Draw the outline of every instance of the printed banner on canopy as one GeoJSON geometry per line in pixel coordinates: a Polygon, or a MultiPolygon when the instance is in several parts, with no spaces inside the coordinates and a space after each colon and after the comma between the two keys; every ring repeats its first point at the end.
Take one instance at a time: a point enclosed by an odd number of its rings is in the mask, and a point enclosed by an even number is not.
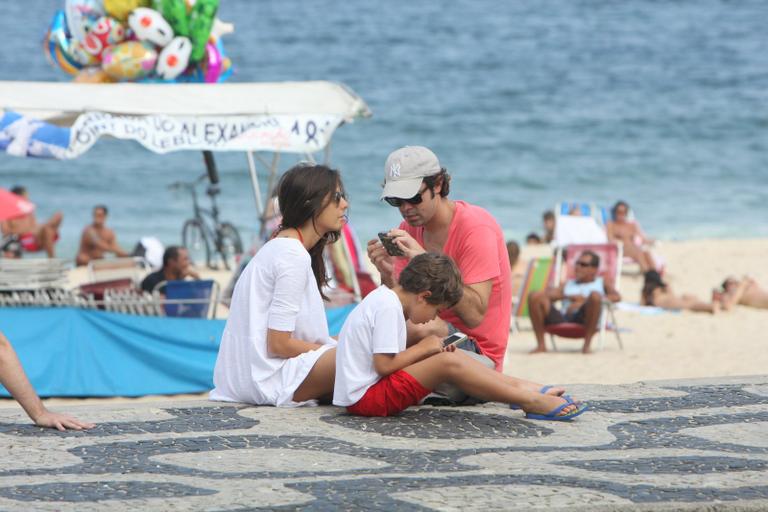
{"type": "Polygon", "coordinates": [[[335,130],[344,120],[338,115],[266,115],[207,117],[151,115],[147,116],[116,115],[100,112],[90,112],[79,117],[71,129],[70,145],[66,152],[66,158],[75,158],[84,153],[103,135],[109,135],[117,138],[135,140],[151,151],[161,153],[183,150],[241,151],[273,151],[299,153],[311,153],[325,148],[335,130]]]}

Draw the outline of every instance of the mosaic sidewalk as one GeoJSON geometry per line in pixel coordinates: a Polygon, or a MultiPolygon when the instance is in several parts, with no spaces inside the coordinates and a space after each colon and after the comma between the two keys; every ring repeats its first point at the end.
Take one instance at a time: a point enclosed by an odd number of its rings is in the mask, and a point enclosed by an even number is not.
{"type": "Polygon", "coordinates": [[[15,409],[0,409],[0,510],[71,511],[111,510],[467,510],[768,510],[768,376],[710,380],[653,382],[619,386],[571,386],[569,392],[590,402],[592,410],[571,423],[532,421],[499,404],[457,408],[420,407],[395,418],[374,419],[351,417],[332,407],[285,410],[219,404],[201,401],[155,402],[58,408],[100,424],[92,431],[60,433],[34,427],[15,409]]]}

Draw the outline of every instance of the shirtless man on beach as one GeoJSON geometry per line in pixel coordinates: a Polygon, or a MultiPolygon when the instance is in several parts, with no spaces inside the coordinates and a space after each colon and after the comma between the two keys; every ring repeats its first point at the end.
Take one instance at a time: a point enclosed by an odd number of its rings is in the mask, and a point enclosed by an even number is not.
{"type": "Polygon", "coordinates": [[[729,310],[736,304],[759,309],[768,309],[768,290],[762,289],[755,280],[746,276],[739,280],[733,277],[727,278],[722,284],[722,291],[713,293],[713,300],[719,300],[724,310],[729,310]]]}
{"type": "MultiPolygon", "coordinates": [[[[12,219],[6,220],[2,222],[2,233],[5,235],[17,235],[20,243],[23,249],[29,252],[34,252],[44,250],[49,258],[55,257],[55,243],[59,236],[58,231],[64,215],[60,212],[55,212],[46,223],[42,224],[37,223],[34,211],[26,215],[12,219]]],[[[25,188],[21,186],[11,188],[11,192],[28,200],[28,194],[25,188]]]]}
{"type": "Polygon", "coordinates": [[[640,229],[637,223],[628,220],[629,206],[625,201],[619,201],[612,207],[612,220],[606,223],[606,231],[607,237],[610,242],[620,241],[623,245],[623,251],[624,255],[629,257],[639,264],[643,273],[654,268],[655,266],[652,255],[642,246],[650,242],[640,229]]]}
{"type": "Polygon", "coordinates": [[[124,257],[129,255],[117,243],[115,234],[113,230],[107,227],[105,223],[108,212],[107,207],[103,205],[96,205],[93,210],[93,221],[91,225],[85,227],[82,234],[80,244],[76,258],[76,264],[79,266],[87,265],[91,260],[103,259],[106,253],[113,253],[119,257],[124,257]]]}

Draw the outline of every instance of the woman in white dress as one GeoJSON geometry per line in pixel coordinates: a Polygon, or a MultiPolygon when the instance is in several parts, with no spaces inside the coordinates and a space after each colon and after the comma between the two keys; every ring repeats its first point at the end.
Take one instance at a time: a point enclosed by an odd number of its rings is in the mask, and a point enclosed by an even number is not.
{"type": "Polygon", "coordinates": [[[299,164],[285,173],[278,185],[278,199],[283,218],[275,235],[258,252],[248,264],[235,285],[228,320],[223,333],[214,373],[214,388],[210,394],[210,400],[293,407],[331,399],[335,375],[335,340],[329,336],[321,289],[327,279],[322,253],[325,245],[336,240],[345,222],[348,204],[338,171],[319,165],[299,164]]]}

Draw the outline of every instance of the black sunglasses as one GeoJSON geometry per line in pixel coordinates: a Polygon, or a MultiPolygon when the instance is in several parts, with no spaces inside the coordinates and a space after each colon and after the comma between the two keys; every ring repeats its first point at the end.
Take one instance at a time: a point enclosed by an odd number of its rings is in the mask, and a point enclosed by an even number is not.
{"type": "Polygon", "coordinates": [[[338,206],[343,198],[345,201],[347,198],[346,193],[342,191],[337,191],[332,194],[332,199],[338,206]]]}
{"type": "Polygon", "coordinates": [[[582,261],[578,261],[575,263],[577,266],[584,267],[595,267],[598,265],[594,265],[594,264],[582,261]]]}
{"type": "Polygon", "coordinates": [[[399,198],[395,197],[385,197],[384,200],[390,205],[394,207],[400,207],[403,203],[407,203],[412,205],[416,205],[422,203],[423,199],[423,193],[428,189],[424,188],[426,189],[420,191],[414,196],[410,198],[406,199],[399,198]]]}

